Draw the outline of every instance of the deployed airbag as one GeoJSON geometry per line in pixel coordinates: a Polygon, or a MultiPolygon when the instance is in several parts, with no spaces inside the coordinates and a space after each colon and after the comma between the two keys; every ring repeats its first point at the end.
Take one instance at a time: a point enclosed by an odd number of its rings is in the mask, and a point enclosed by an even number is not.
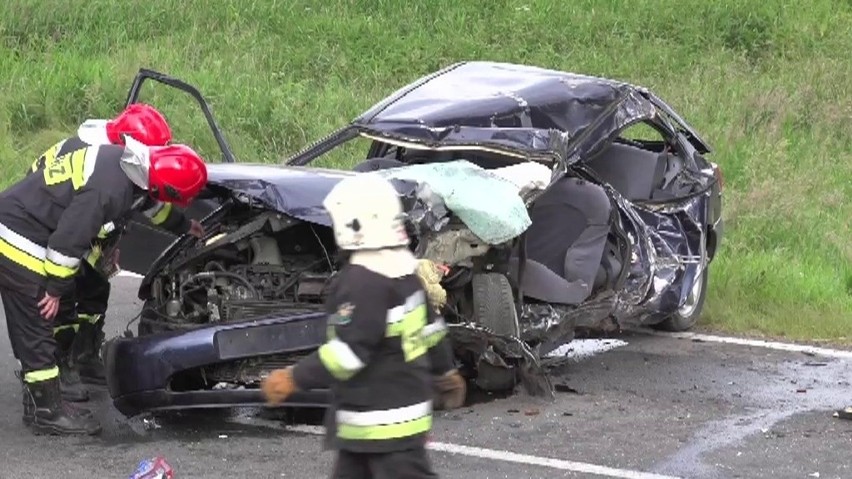
{"type": "Polygon", "coordinates": [[[406,180],[428,185],[431,190],[442,199],[448,209],[459,217],[477,237],[490,244],[500,244],[518,236],[532,224],[526,207],[520,195],[520,190],[518,186],[470,162],[462,160],[432,164],[415,165],[376,171],[364,174],[380,175],[384,178],[406,180]]]}

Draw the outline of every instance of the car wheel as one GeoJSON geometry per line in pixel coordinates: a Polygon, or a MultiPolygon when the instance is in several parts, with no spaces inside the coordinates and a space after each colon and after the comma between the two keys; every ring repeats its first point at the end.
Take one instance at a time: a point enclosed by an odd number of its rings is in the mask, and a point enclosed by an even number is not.
{"type": "Polygon", "coordinates": [[[694,284],[684,304],[668,318],[656,326],[657,329],[672,332],[681,332],[689,330],[695,325],[701,314],[705,300],[708,282],[709,265],[704,268],[702,273],[694,284]]]}
{"type": "MultiPolygon", "coordinates": [[[[519,336],[520,330],[511,286],[506,276],[498,273],[474,274],[471,281],[472,291],[473,321],[487,328],[497,335],[508,336],[519,336]]],[[[517,374],[513,365],[507,364],[492,351],[486,351],[485,355],[477,363],[475,385],[485,391],[503,391],[512,390],[517,383],[517,374]]]]}
{"type": "Polygon", "coordinates": [[[520,332],[517,313],[514,302],[514,297],[510,283],[505,275],[497,273],[484,273],[472,275],[472,299],[474,314],[474,321],[499,335],[508,336],[519,336],[520,332]]]}

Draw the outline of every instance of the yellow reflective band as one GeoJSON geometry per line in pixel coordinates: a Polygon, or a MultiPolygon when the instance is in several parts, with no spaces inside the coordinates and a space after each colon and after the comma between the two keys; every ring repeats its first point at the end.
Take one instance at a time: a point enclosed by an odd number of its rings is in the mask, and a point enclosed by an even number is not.
{"type": "Polygon", "coordinates": [[[111,222],[104,224],[100,229],[98,234],[98,238],[102,239],[106,239],[109,234],[115,230],[115,226],[113,222],[111,222]]]}
{"type": "Polygon", "coordinates": [[[16,248],[0,237],[0,253],[11,261],[37,274],[44,276],[46,275],[45,268],[45,263],[43,259],[34,257],[16,248]]]}
{"type": "Polygon", "coordinates": [[[337,425],[338,430],[337,435],[340,438],[346,440],[385,440],[409,437],[428,432],[431,428],[432,424],[432,414],[420,418],[404,422],[393,424],[361,426],[363,425],[344,424],[342,423],[337,425]]]}
{"type": "Polygon", "coordinates": [[[59,377],[59,371],[58,367],[53,367],[53,368],[41,370],[31,371],[25,374],[24,379],[25,382],[30,383],[40,382],[50,380],[59,377]]]}
{"type": "Polygon", "coordinates": [[[98,322],[103,316],[102,314],[82,314],[82,313],[77,316],[79,324],[80,323],[88,322],[93,324],[98,322]]]}
{"type": "Polygon", "coordinates": [[[91,266],[96,267],[96,262],[100,259],[102,252],[100,245],[94,245],[87,256],[86,255],[86,260],[91,266]]]}
{"type": "Polygon", "coordinates": [[[388,324],[386,334],[387,337],[400,337],[404,356],[406,362],[412,361],[420,357],[428,351],[428,347],[423,338],[422,331],[427,323],[427,305],[423,303],[403,315],[399,321],[393,322],[388,324]]]}
{"type": "Polygon", "coordinates": [[[328,370],[330,374],[339,380],[346,380],[352,377],[365,366],[364,364],[346,343],[337,339],[332,339],[320,347],[318,351],[319,358],[324,367],[328,370]]]}
{"type": "Polygon", "coordinates": [[[76,273],[78,268],[71,268],[64,266],[60,265],[48,260],[43,261],[44,268],[44,272],[49,275],[61,278],[67,278],[72,276],[76,273]]]}
{"type": "Polygon", "coordinates": [[[171,203],[164,203],[157,213],[151,218],[151,222],[156,225],[161,224],[166,221],[170,213],[171,213],[172,207],[171,203]]]}
{"type": "Polygon", "coordinates": [[[424,327],[422,331],[423,338],[427,348],[431,348],[437,345],[446,335],[446,327],[445,323],[441,318],[435,322],[424,327]]]}
{"type": "Polygon", "coordinates": [[[64,325],[56,327],[53,330],[55,335],[64,330],[69,329],[73,329],[75,332],[79,331],[79,324],[70,324],[68,325],[64,325]]]}
{"type": "Polygon", "coordinates": [[[84,176],[84,165],[88,148],[82,148],[84,149],[77,150],[72,153],[70,158],[71,170],[71,178],[73,189],[76,190],[80,189],[85,183],[86,179],[84,176]]]}

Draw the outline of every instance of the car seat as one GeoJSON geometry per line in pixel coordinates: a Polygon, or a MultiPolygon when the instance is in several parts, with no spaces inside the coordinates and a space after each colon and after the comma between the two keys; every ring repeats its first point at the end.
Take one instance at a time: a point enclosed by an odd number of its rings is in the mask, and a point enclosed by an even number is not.
{"type": "Polygon", "coordinates": [[[667,155],[646,150],[630,145],[619,143],[614,143],[589,160],[587,166],[629,201],[646,200],[651,199],[655,189],[660,188],[665,177],[667,162],[667,155]]]}
{"type": "Polygon", "coordinates": [[[527,256],[533,265],[529,271],[530,276],[536,275],[535,271],[540,269],[535,262],[565,280],[568,291],[565,297],[578,304],[591,295],[600,271],[610,229],[612,205],[604,189],[597,185],[579,178],[567,177],[558,181],[537,199],[530,210],[532,224],[527,231],[527,256]]]}

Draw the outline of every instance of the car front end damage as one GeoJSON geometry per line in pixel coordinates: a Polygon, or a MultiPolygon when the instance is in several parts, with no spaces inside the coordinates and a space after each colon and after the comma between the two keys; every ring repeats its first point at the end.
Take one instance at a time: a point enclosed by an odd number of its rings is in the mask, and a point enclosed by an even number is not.
{"type": "MultiPolygon", "coordinates": [[[[485,62],[465,62],[443,69],[405,86],[342,128],[291,157],[286,165],[236,164],[210,165],[208,189],[223,202],[204,221],[208,234],[200,241],[186,235],[173,243],[151,266],[139,290],[143,306],[137,338],[116,338],[106,348],[111,397],[122,412],[260,403],[259,382],[272,369],[290,364],[319,347],[325,339],[324,291],[333,280],[341,259],[321,200],[343,176],[360,173],[306,167],[310,162],[358,137],[373,141],[367,159],[393,160],[402,165],[373,171],[395,183],[403,203],[415,256],[445,273],[428,285],[440,299],[457,359],[463,371],[485,390],[510,389],[521,383],[530,394],[553,395],[542,358],[584,330],[615,330],[638,325],[684,330],[696,321],[693,313],[677,319],[677,313],[704,301],[707,268],[722,238],[721,171],[703,157],[711,148],[666,104],[645,89],[621,82],[525,66],[485,62]],[[526,256],[526,232],[531,223],[529,208],[566,175],[602,186],[612,204],[612,226],[601,266],[602,278],[584,298],[567,298],[566,280],[526,256]],[[619,135],[629,126],[645,122],[666,135],[663,142],[623,143],[619,135]],[[666,174],[647,182],[647,192],[636,196],[631,167],[649,175],[657,169],[666,174]],[[612,148],[632,148],[636,157],[606,170],[612,148]]],[[[317,405],[323,401],[321,393],[294,397],[293,404],[317,405]]]]}

